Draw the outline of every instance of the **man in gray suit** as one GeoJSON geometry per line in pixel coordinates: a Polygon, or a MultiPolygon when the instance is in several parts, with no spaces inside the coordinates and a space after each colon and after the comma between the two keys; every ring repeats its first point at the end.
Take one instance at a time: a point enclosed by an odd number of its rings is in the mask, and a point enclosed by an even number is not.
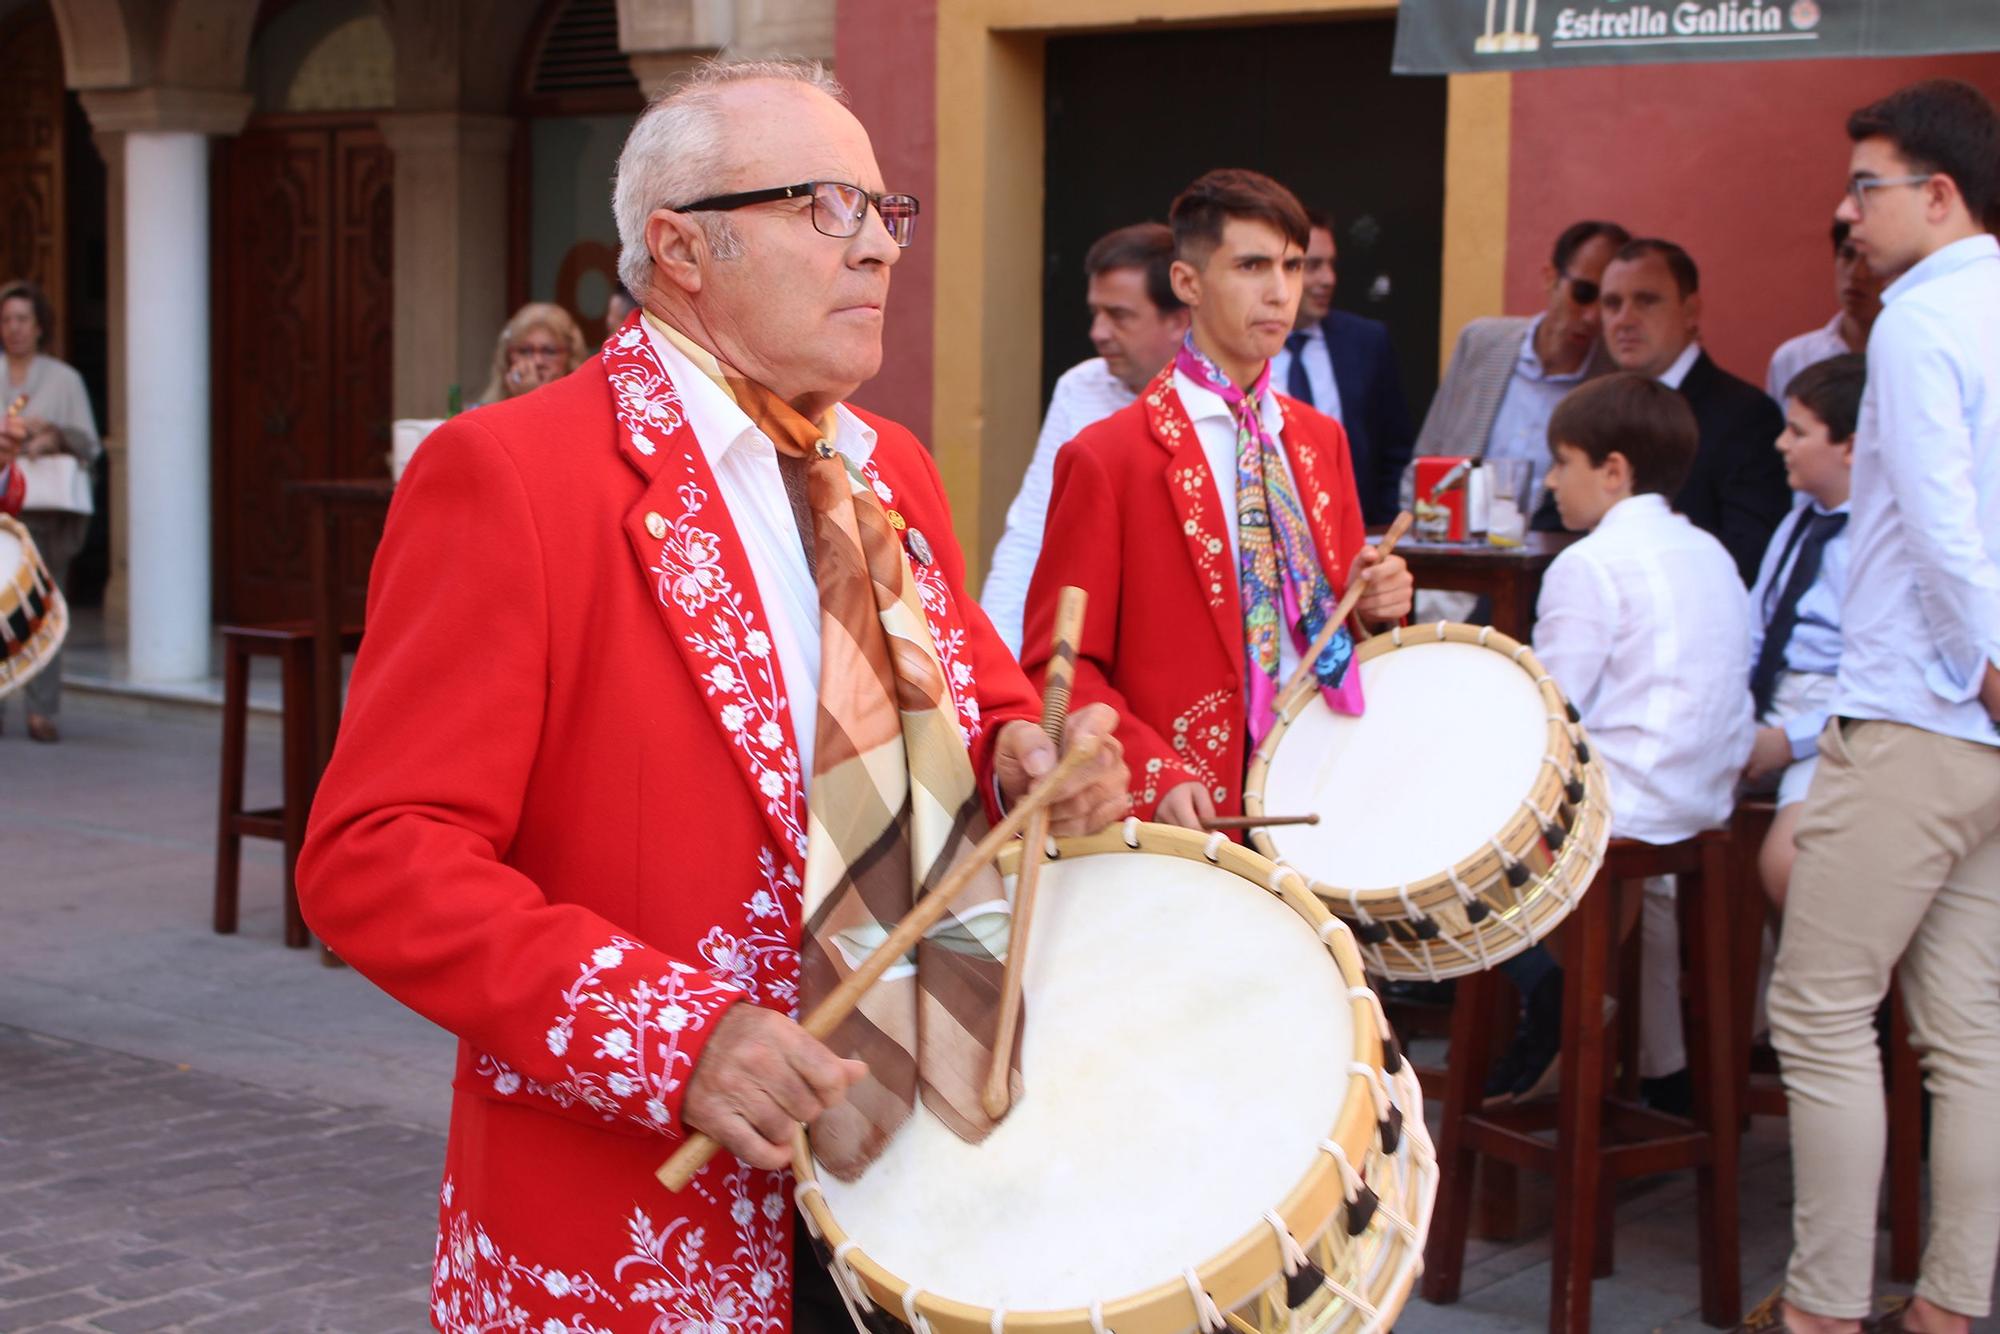
{"type": "Polygon", "coordinates": [[[1527,459],[1532,468],[1531,496],[1538,496],[1550,459],[1545,429],[1556,404],[1578,383],[1614,368],[1602,343],[1598,299],[1603,272],[1618,249],[1630,239],[1624,228],[1612,222],[1580,221],[1563,230],[1542,273],[1547,292],[1547,310],[1531,317],[1492,317],[1473,320],[1461,332],[1447,370],[1426,417],[1415,448],[1416,455],[1463,455],[1493,459],[1527,459]]]}

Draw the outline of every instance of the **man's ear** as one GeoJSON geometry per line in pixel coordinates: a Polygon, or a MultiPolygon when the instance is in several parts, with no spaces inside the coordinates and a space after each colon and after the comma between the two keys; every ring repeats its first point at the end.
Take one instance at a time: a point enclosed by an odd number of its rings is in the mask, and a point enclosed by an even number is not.
{"type": "Polygon", "coordinates": [[[1198,270],[1185,260],[1175,259],[1170,266],[1170,283],[1175,295],[1186,307],[1191,308],[1199,304],[1200,288],[1200,275],[1198,270]]]}
{"type": "Polygon", "coordinates": [[[1541,267],[1542,280],[1546,291],[1552,295],[1560,281],[1561,277],[1553,264],[1545,261],[1541,267]]]}
{"type": "Polygon", "coordinates": [[[1695,337],[1699,338],[1701,316],[1703,307],[1701,294],[1696,292],[1688,294],[1683,300],[1684,316],[1687,324],[1695,337]]]}
{"type": "Polygon", "coordinates": [[[702,288],[704,268],[709,258],[706,237],[698,223],[688,215],[663,208],[649,214],[645,227],[646,246],[653,263],[654,281],[668,283],[691,295],[702,288]]]}

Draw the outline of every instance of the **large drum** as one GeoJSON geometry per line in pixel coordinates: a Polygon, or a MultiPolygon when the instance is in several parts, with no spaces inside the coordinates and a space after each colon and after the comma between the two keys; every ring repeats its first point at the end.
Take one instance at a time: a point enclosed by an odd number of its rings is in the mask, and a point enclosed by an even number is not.
{"type": "Polygon", "coordinates": [[[1307,892],[1303,878],[1226,839],[1132,821],[1091,838],[1064,841],[1042,875],[1024,976],[1023,1097],[982,1145],[965,1144],[920,1108],[856,1183],[818,1174],[803,1131],[797,1147],[798,1203],[859,1324],[957,1334],[1013,1330],[1179,1334],[1183,1331],[1377,1331],[1391,1326],[1419,1269],[1438,1172],[1415,1078],[1383,1020],[1349,931],[1307,892]]]}
{"type": "Polygon", "coordinates": [[[0,514],[0,698],[21,687],[47,665],[61,645],[68,628],[66,605],[25,527],[15,519],[0,514]]]}
{"type": "Polygon", "coordinates": [[[1435,980],[1485,969],[1529,947],[1558,925],[1591,883],[1604,855],[1611,822],[1608,782],[1573,709],[1528,647],[1489,627],[1442,622],[1377,635],[1356,649],[1367,709],[1360,717],[1335,714],[1309,686],[1280,700],[1279,717],[1248,768],[1244,803],[1247,813],[1317,813],[1319,824],[1264,827],[1253,832],[1253,844],[1266,855],[1307,875],[1314,891],[1353,927],[1371,971],[1390,978],[1435,980]]]}

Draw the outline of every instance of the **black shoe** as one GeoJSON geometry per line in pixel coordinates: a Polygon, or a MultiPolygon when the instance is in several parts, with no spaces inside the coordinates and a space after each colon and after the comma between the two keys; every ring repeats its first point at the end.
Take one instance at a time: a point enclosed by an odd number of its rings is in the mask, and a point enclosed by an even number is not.
{"type": "Polygon", "coordinates": [[[1496,1062],[1488,1078],[1485,1091],[1488,1098],[1519,1098],[1538,1091],[1560,1052],[1563,987],[1562,968],[1553,967],[1527,998],[1519,1025],[1509,1045],[1496,1062]]]}
{"type": "Polygon", "coordinates": [[[1651,1110],[1678,1117],[1689,1117],[1693,1110],[1693,1086],[1690,1069],[1684,1067],[1667,1075],[1640,1079],[1640,1094],[1642,1103],[1651,1110]]]}

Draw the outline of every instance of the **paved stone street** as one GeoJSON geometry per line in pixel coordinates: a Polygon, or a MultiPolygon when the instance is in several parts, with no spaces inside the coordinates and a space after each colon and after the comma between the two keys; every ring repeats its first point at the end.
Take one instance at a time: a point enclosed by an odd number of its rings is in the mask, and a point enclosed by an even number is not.
{"type": "MultiPolygon", "coordinates": [[[[275,844],[247,843],[241,933],[211,934],[217,735],[214,713],[74,693],[64,706],[62,746],[30,746],[15,715],[0,742],[0,1331],[421,1331],[451,1065],[451,1040],[347,970],[322,967],[316,951],[287,951],[279,941],[279,862],[275,844]]],[[[1696,1330],[1696,1238],[1690,1176],[1642,1184],[1618,1208],[1617,1273],[1595,1287],[1599,1331],[1696,1330]]],[[[1545,1230],[1517,1242],[1473,1242],[1460,1303],[1446,1308],[1412,1300],[1397,1328],[1405,1334],[1531,1334],[1546,1327],[1549,1243],[1545,1230]]],[[[1746,1304],[1769,1292],[1785,1257],[1790,1191],[1782,1122],[1761,1121],[1745,1145],[1743,1273],[1746,1304]]],[[[252,722],[252,802],[274,798],[277,736],[269,718],[252,722]]]]}
{"type": "Polygon", "coordinates": [[[437,1131],[102,1048],[0,1026],[0,1068],[7,1076],[0,1102],[0,1154],[7,1164],[0,1202],[0,1329],[136,1331],[183,1329],[235,1334],[286,1330],[409,1331],[424,1327],[432,1229],[429,1223],[444,1139],[437,1131]]]}

